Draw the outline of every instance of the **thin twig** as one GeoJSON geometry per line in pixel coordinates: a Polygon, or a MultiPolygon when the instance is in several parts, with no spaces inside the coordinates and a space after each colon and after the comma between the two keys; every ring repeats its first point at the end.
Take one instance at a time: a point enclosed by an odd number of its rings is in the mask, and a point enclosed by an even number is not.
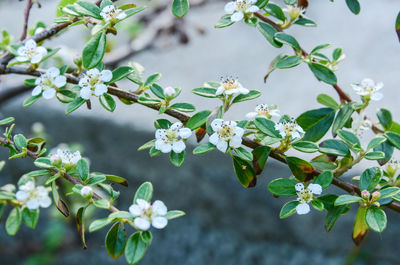
{"type": "Polygon", "coordinates": [[[28,26],[29,17],[31,8],[32,8],[32,0],[27,0],[27,5],[25,10],[24,19],[23,29],[22,34],[20,40],[22,41],[26,39],[28,26]]]}

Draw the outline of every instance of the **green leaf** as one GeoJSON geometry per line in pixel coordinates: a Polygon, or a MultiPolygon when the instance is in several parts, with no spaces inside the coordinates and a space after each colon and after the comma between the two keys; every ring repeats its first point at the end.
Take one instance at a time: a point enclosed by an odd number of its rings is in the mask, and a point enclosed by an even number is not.
{"type": "Polygon", "coordinates": [[[110,208],[110,202],[106,199],[100,199],[98,200],[94,200],[93,202],[94,206],[99,207],[97,208],[108,209],[110,208]]]}
{"type": "Polygon", "coordinates": [[[299,125],[306,131],[302,139],[305,141],[310,141],[315,142],[321,139],[326,133],[328,131],[334,120],[335,114],[335,110],[331,108],[321,108],[319,109],[311,110],[304,113],[299,116],[296,120],[299,125]]]}
{"type": "Polygon", "coordinates": [[[311,203],[314,209],[315,209],[322,212],[323,210],[324,212],[324,204],[320,201],[317,199],[313,199],[311,203]]]}
{"type": "Polygon", "coordinates": [[[233,99],[232,103],[237,103],[250,100],[255,99],[261,96],[261,92],[257,90],[250,90],[248,94],[241,94],[237,96],[233,99]]]}
{"type": "Polygon", "coordinates": [[[231,20],[231,15],[227,14],[227,15],[222,16],[214,26],[216,28],[224,28],[229,26],[235,23],[231,20]]]}
{"type": "Polygon", "coordinates": [[[27,208],[24,208],[22,211],[22,219],[25,224],[29,227],[33,229],[35,228],[38,222],[39,216],[39,209],[31,210],[27,208]]]}
{"type": "Polygon", "coordinates": [[[128,187],[128,182],[125,178],[113,175],[106,175],[106,180],[114,182],[122,185],[128,187]]]}
{"type": "Polygon", "coordinates": [[[263,117],[256,117],[254,121],[255,126],[263,133],[271,137],[276,138],[282,138],[279,132],[275,128],[275,122],[272,121],[263,117]]]}
{"type": "Polygon", "coordinates": [[[112,222],[113,221],[108,218],[102,218],[104,219],[99,219],[92,222],[89,227],[89,232],[93,232],[98,230],[106,226],[112,222]]]}
{"type": "Polygon", "coordinates": [[[296,157],[286,157],[285,159],[292,173],[298,180],[303,182],[304,181],[314,172],[314,168],[311,163],[296,157]]]}
{"type": "Polygon", "coordinates": [[[150,88],[150,89],[153,93],[153,94],[159,98],[164,100],[165,98],[164,92],[162,87],[156,84],[152,84],[150,88]]]}
{"type": "Polygon", "coordinates": [[[297,52],[300,52],[301,50],[301,48],[299,44],[296,39],[292,36],[288,34],[282,32],[278,32],[274,35],[274,39],[278,42],[282,43],[283,44],[287,44],[291,46],[297,50],[297,52]]]}
{"type": "Polygon", "coordinates": [[[27,147],[27,141],[25,137],[21,134],[16,134],[13,138],[15,144],[18,148],[18,149],[22,150],[22,149],[27,147]]]}
{"type": "Polygon", "coordinates": [[[208,87],[200,87],[198,88],[192,89],[192,93],[196,94],[197,95],[208,98],[217,98],[218,96],[216,94],[217,89],[208,87]]]}
{"type": "Polygon", "coordinates": [[[354,150],[358,151],[362,151],[360,140],[358,138],[355,134],[349,131],[340,129],[340,130],[337,131],[338,136],[351,148],[354,150]]]}
{"type": "Polygon", "coordinates": [[[358,196],[349,195],[345,194],[347,195],[340,195],[335,201],[334,205],[336,206],[348,204],[359,202],[361,202],[363,200],[362,198],[358,196]]]}
{"type": "Polygon", "coordinates": [[[62,9],[66,6],[72,4],[73,4],[78,0],[60,0],[56,8],[56,16],[59,17],[63,15],[62,9]]]}
{"type": "Polygon", "coordinates": [[[138,102],[141,104],[149,106],[156,106],[161,104],[161,101],[158,99],[153,99],[145,96],[141,96],[138,98],[138,102]]]}
{"type": "Polygon", "coordinates": [[[82,53],[82,57],[83,65],[86,69],[90,69],[95,67],[102,61],[104,54],[106,50],[106,35],[104,32],[100,32],[90,39],[90,40],[85,46],[82,53]]]}
{"type": "Polygon", "coordinates": [[[235,148],[234,151],[235,155],[241,159],[244,160],[248,161],[252,161],[253,159],[253,154],[246,149],[242,147],[238,147],[240,148],[235,148]]]}
{"type": "Polygon", "coordinates": [[[298,141],[293,143],[292,142],[292,147],[301,152],[308,153],[313,153],[319,151],[319,149],[318,145],[312,142],[308,141],[298,141]]]}
{"type": "Polygon", "coordinates": [[[99,97],[99,101],[104,108],[109,111],[112,112],[114,111],[116,107],[116,103],[113,97],[107,93],[105,93],[99,97]]]}
{"type": "Polygon", "coordinates": [[[373,168],[369,168],[362,173],[360,180],[360,189],[361,191],[366,190],[370,192],[374,191],[373,190],[379,182],[380,181],[383,174],[382,170],[378,167],[371,167],[373,168]]]}
{"type": "Polygon", "coordinates": [[[173,165],[177,167],[180,167],[183,163],[185,159],[186,151],[183,151],[179,153],[175,153],[174,151],[171,151],[170,156],[170,160],[173,165]]]}
{"type": "Polygon", "coordinates": [[[49,170],[45,169],[43,170],[38,170],[32,171],[26,174],[27,176],[31,177],[35,177],[46,176],[50,174],[49,170]]]}
{"type": "Polygon", "coordinates": [[[323,190],[329,187],[330,186],[334,176],[332,172],[333,171],[324,171],[324,172],[317,176],[314,181],[313,183],[315,184],[319,184],[322,188],[323,190]]]}
{"type": "Polygon", "coordinates": [[[263,170],[268,159],[269,155],[271,151],[271,148],[267,146],[259,146],[254,149],[252,153],[253,153],[253,158],[254,158],[253,162],[254,168],[255,166],[256,171],[261,171],[263,170]]]}
{"type": "Polygon", "coordinates": [[[206,123],[209,116],[210,116],[211,112],[210,110],[205,110],[199,112],[194,115],[187,121],[186,126],[188,128],[192,130],[194,130],[200,127],[206,123]]]}
{"type": "Polygon", "coordinates": [[[100,4],[100,8],[101,10],[105,7],[109,5],[113,5],[113,2],[110,0],[102,0],[100,4]]]}
{"type": "Polygon", "coordinates": [[[324,207],[327,211],[327,213],[325,217],[325,222],[324,220],[326,230],[327,232],[331,231],[334,225],[340,216],[348,212],[350,205],[343,205],[335,207],[334,202],[338,197],[337,195],[329,194],[318,197],[318,200],[323,202],[324,206],[324,207]]]}
{"type": "Polygon", "coordinates": [[[334,72],[324,65],[317,63],[312,62],[308,64],[310,69],[316,77],[319,80],[331,85],[335,85],[337,82],[337,78],[334,72]]]}
{"type": "Polygon", "coordinates": [[[366,154],[365,154],[364,158],[368,160],[381,160],[385,158],[385,153],[384,153],[380,151],[372,151],[374,152],[370,152],[366,154]]]}
{"type": "Polygon", "coordinates": [[[142,239],[140,235],[140,232],[136,232],[130,236],[127,242],[125,250],[125,256],[128,263],[129,264],[137,264],[143,257],[146,251],[147,245],[142,239]]]}
{"type": "Polygon", "coordinates": [[[274,39],[274,37],[277,32],[277,30],[269,24],[259,21],[256,27],[270,44],[277,48],[283,47],[282,46],[282,44],[274,39]]]}
{"type": "Polygon", "coordinates": [[[341,108],[338,113],[332,127],[332,131],[335,135],[339,129],[343,128],[350,119],[354,111],[354,110],[352,107],[352,103],[348,103],[341,108]]]}
{"type": "Polygon", "coordinates": [[[309,53],[312,54],[316,53],[324,49],[326,49],[330,47],[332,45],[330,44],[322,44],[317,46],[309,53]]]}
{"type": "Polygon", "coordinates": [[[295,186],[298,182],[292,179],[289,179],[279,178],[270,182],[268,186],[268,191],[272,193],[273,195],[280,196],[288,197],[297,195],[297,193],[295,189],[295,186]]]}
{"type": "Polygon", "coordinates": [[[116,82],[125,78],[131,74],[133,70],[133,68],[129,66],[121,66],[116,69],[112,71],[112,79],[106,84],[110,84],[116,82]]]}
{"type": "Polygon", "coordinates": [[[80,235],[84,250],[85,249],[87,248],[85,238],[85,230],[84,217],[84,213],[86,209],[86,207],[82,207],[78,209],[76,216],[77,228],[80,235]]]}
{"type": "Polygon", "coordinates": [[[296,208],[299,204],[299,201],[291,201],[283,205],[282,209],[281,207],[280,216],[279,214],[280,219],[283,219],[288,217],[296,213],[296,208]]]}
{"type": "Polygon", "coordinates": [[[45,168],[47,169],[54,168],[54,167],[51,163],[50,159],[46,157],[39,157],[41,158],[37,158],[34,162],[35,166],[39,167],[40,168],[45,168]]]}
{"type": "Polygon", "coordinates": [[[388,162],[389,162],[392,156],[394,151],[394,147],[387,141],[384,142],[373,149],[375,151],[381,151],[385,153],[385,158],[381,160],[378,161],[378,163],[382,166],[388,162]]]}
{"type": "Polygon", "coordinates": [[[41,98],[41,93],[40,95],[34,96],[30,96],[30,97],[25,99],[23,103],[23,107],[27,107],[30,106],[36,102],[37,100],[41,98]]]}
{"type": "Polygon", "coordinates": [[[294,23],[295,24],[303,26],[311,27],[315,27],[318,25],[315,22],[309,19],[305,18],[301,18],[297,19],[294,23]]]}
{"type": "Polygon", "coordinates": [[[7,118],[0,120],[0,126],[6,125],[11,123],[15,121],[15,118],[13,117],[7,117],[7,118]]]}
{"type": "Polygon", "coordinates": [[[159,81],[162,77],[163,76],[159,73],[155,73],[151,75],[146,79],[146,80],[144,84],[144,87],[152,86],[154,84],[159,81]]]}
{"type": "Polygon", "coordinates": [[[276,68],[283,69],[292,68],[300,64],[303,60],[301,57],[294,55],[296,56],[285,56],[276,61],[274,65],[276,68]]]}
{"type": "Polygon", "coordinates": [[[98,6],[92,3],[84,1],[79,1],[75,3],[76,10],[81,14],[87,16],[93,17],[97,19],[102,19],[102,17],[100,15],[101,10],[100,9],[98,6]]]}
{"type": "Polygon", "coordinates": [[[176,103],[172,105],[171,104],[170,108],[173,109],[183,112],[192,112],[196,110],[194,105],[193,105],[189,103],[176,103]]]}
{"type": "Polygon", "coordinates": [[[256,184],[256,173],[254,169],[249,162],[240,158],[236,156],[232,156],[234,170],[237,177],[237,178],[243,187],[244,186],[245,188],[254,187],[256,184]]]}
{"type": "Polygon", "coordinates": [[[400,134],[393,132],[389,131],[388,133],[387,131],[384,135],[393,146],[400,150],[400,134]]]}
{"type": "Polygon", "coordinates": [[[165,216],[168,220],[170,220],[181,217],[185,215],[185,212],[178,210],[171,210],[170,212],[169,210],[165,216]]]}
{"type": "Polygon", "coordinates": [[[213,150],[217,147],[216,146],[208,142],[206,143],[196,147],[193,151],[193,154],[196,155],[204,154],[213,150]]]}
{"type": "Polygon", "coordinates": [[[6,221],[5,227],[8,234],[12,236],[16,235],[20,227],[22,220],[22,216],[19,208],[17,207],[12,209],[6,221]]]}
{"type": "Polygon", "coordinates": [[[157,130],[158,129],[168,129],[172,124],[169,120],[163,119],[159,119],[154,122],[154,125],[157,130]]]}
{"type": "Polygon", "coordinates": [[[286,21],[286,17],[282,9],[279,5],[272,3],[268,3],[266,7],[269,9],[269,13],[273,16],[282,21],[286,21]]]}
{"type": "Polygon", "coordinates": [[[77,109],[81,106],[86,102],[86,100],[80,97],[77,98],[68,105],[66,110],[65,113],[68,114],[69,114],[77,109]]]}
{"type": "Polygon", "coordinates": [[[116,259],[118,258],[124,253],[126,241],[126,233],[124,228],[122,227],[120,222],[116,222],[111,228],[108,232],[105,239],[105,243],[106,249],[108,253],[111,258],[116,259]]]}
{"type": "Polygon", "coordinates": [[[365,220],[369,228],[376,232],[380,233],[384,231],[386,227],[387,223],[387,220],[385,212],[381,209],[376,207],[370,207],[372,208],[368,208],[366,213],[365,220]]]}
{"type": "Polygon", "coordinates": [[[133,202],[133,204],[136,204],[136,200],[138,199],[142,199],[148,202],[150,202],[153,195],[153,185],[149,182],[144,182],[137,190],[134,197],[133,202]]]}
{"type": "Polygon", "coordinates": [[[147,142],[138,148],[138,151],[140,151],[144,150],[149,149],[155,146],[155,143],[156,139],[152,139],[154,140],[151,140],[147,142]]]}
{"type": "Polygon", "coordinates": [[[347,157],[351,155],[350,151],[346,144],[345,144],[341,141],[334,139],[329,139],[322,142],[319,149],[321,153],[340,156],[347,157]]]}
{"type": "Polygon", "coordinates": [[[346,3],[348,7],[351,11],[353,13],[357,15],[358,13],[359,15],[360,9],[360,5],[358,1],[359,0],[346,0],[346,3]]]}
{"type": "Polygon", "coordinates": [[[367,149],[368,150],[374,149],[375,148],[380,145],[386,141],[386,138],[384,137],[379,136],[374,138],[369,142],[367,149]]]}
{"type": "Polygon", "coordinates": [[[396,187],[389,187],[379,190],[380,194],[380,199],[390,198],[394,196],[395,196],[400,193],[400,188],[396,187]]]}
{"type": "Polygon", "coordinates": [[[190,6],[189,1],[190,0],[173,0],[172,7],[172,13],[177,17],[183,17],[188,11],[190,6]]]}
{"type": "Polygon", "coordinates": [[[392,115],[390,111],[386,109],[382,108],[377,111],[377,116],[382,126],[385,130],[389,130],[391,128],[392,124],[392,115]]]}
{"type": "Polygon", "coordinates": [[[89,176],[89,166],[88,162],[84,159],[80,159],[77,163],[76,167],[78,174],[80,177],[82,181],[86,181],[86,180],[89,176]]]}
{"type": "Polygon", "coordinates": [[[151,244],[152,240],[152,235],[150,231],[142,231],[140,235],[141,235],[141,239],[148,245],[151,244]]]}

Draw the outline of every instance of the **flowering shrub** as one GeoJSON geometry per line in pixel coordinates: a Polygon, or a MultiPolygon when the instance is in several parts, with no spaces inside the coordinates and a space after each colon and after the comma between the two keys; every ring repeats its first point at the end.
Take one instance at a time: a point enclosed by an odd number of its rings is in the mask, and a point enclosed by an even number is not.
{"type": "MultiPolygon", "coordinates": [[[[253,187],[270,157],[288,165],[293,175],[269,180],[268,191],[277,197],[294,197],[282,206],[279,218],[286,218],[294,214],[303,215],[310,212],[310,206],[325,214],[326,231],[330,231],[340,216],[347,213],[352,204],[358,209],[353,230],[353,240],[359,244],[369,229],[382,233],[387,225],[386,210],[400,211],[400,189],[398,163],[392,157],[395,149],[400,149],[400,124],[393,120],[391,112],[384,108],[377,109],[376,117],[367,117],[365,112],[371,101],[383,100],[382,85],[368,78],[350,85],[361,98],[353,100],[339,86],[335,72],[345,57],[341,48],[334,49],[331,56],[324,53],[329,44],[318,45],[309,52],[305,51],[295,37],[283,31],[293,26],[317,26],[306,14],[307,0],[285,0],[285,8],[267,0],[236,0],[227,3],[215,28],[224,28],[240,22],[256,28],[274,48],[290,46],[294,54],[280,54],[272,62],[265,79],[275,70],[292,68],[305,63],[318,80],[333,87],[339,97],[338,101],[325,94],[318,95],[317,100],[323,107],[306,111],[295,118],[281,112],[273,102],[256,106],[254,110],[234,121],[228,121],[223,118],[232,105],[260,97],[262,91],[245,88],[237,79],[230,77],[219,82],[209,81],[191,91],[198,96],[220,100],[220,104],[210,109],[197,111],[193,104],[186,102],[171,103],[179,97],[182,88],[162,87],[158,84],[162,74],[156,73],[144,78],[144,67],[137,63],[115,67],[106,65],[103,61],[108,38],[117,33],[116,24],[144,10],[144,6],[138,7],[134,4],[119,5],[110,0],[92,2],[83,0],[61,0],[53,26],[38,25],[28,32],[27,27],[32,1],[28,0],[23,34],[20,41],[11,44],[9,34],[4,29],[0,52],[0,75],[17,74],[37,77],[24,82],[32,88],[31,96],[24,101],[24,107],[30,106],[42,97],[48,99],[56,98],[61,104],[66,104],[66,114],[70,113],[97,98],[106,111],[114,112],[117,100],[129,105],[136,103],[170,116],[174,121],[159,119],[154,122],[155,138],[141,146],[139,150],[149,150],[150,157],[170,153],[171,163],[179,168],[187,155],[186,140],[194,135],[201,144],[194,148],[193,155],[204,154],[216,149],[231,157],[238,181],[246,188],[253,187]],[[83,25],[82,29],[90,31],[91,37],[83,48],[81,56],[74,59],[74,65],[41,69],[42,64],[61,50],[43,47],[47,39],[61,34],[64,30],[83,25]],[[365,160],[374,161],[375,166],[367,168],[350,182],[341,177],[355,165],[365,160]],[[364,131],[371,131],[376,135],[370,138],[367,145],[361,144],[360,137],[364,131]],[[118,87],[119,80],[129,80],[136,89],[118,87]],[[331,191],[331,185],[339,187],[343,192],[331,191]],[[312,154],[311,159],[305,159],[302,153],[312,154]]],[[[0,145],[10,150],[10,159],[30,157],[38,169],[24,174],[16,185],[10,184],[0,187],[0,219],[6,207],[12,208],[4,225],[9,235],[16,235],[22,222],[33,229],[37,225],[39,209],[54,205],[65,217],[71,214],[69,207],[62,198],[67,195],[85,199],[86,203],[75,212],[78,229],[85,247],[85,231],[93,232],[112,224],[105,238],[106,251],[114,259],[124,254],[128,264],[136,264],[144,255],[147,247],[152,241],[151,228],[164,229],[170,220],[183,216],[184,212],[177,210],[168,211],[166,205],[159,199],[152,203],[153,185],[146,181],[134,193],[132,205],[127,209],[119,209],[114,206],[119,194],[110,183],[128,184],[123,177],[91,171],[88,161],[79,151],[72,152],[66,148],[48,152],[45,146],[45,140],[39,137],[27,138],[21,134],[13,134],[14,117],[0,119],[0,125],[5,128],[0,145]],[[85,224],[85,212],[89,206],[110,211],[107,217],[85,224]],[[74,185],[68,194],[63,194],[61,187],[67,181],[74,185]],[[124,226],[130,226],[137,231],[128,237],[124,226]]],[[[173,0],[172,13],[178,17],[184,16],[189,10],[189,0],[173,0]]],[[[346,0],[350,10],[356,14],[360,12],[359,0],[346,0]]],[[[400,17],[395,27],[400,33],[400,17]]]]}

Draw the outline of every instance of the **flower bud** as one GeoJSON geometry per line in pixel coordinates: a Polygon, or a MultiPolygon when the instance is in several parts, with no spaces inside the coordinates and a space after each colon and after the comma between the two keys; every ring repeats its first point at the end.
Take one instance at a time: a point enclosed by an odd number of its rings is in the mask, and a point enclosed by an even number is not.
{"type": "Polygon", "coordinates": [[[51,155],[50,160],[52,164],[54,164],[58,163],[61,159],[62,158],[58,155],[56,154],[52,154],[54,155],[51,155]]]}
{"type": "Polygon", "coordinates": [[[163,93],[164,91],[164,95],[168,98],[170,98],[174,96],[176,92],[175,89],[169,86],[165,88],[164,87],[163,93]]]}
{"type": "Polygon", "coordinates": [[[361,193],[361,197],[364,199],[369,199],[370,195],[370,194],[367,190],[363,190],[361,193]]]}
{"type": "Polygon", "coordinates": [[[303,10],[295,6],[288,6],[287,11],[292,22],[293,21],[295,20],[302,14],[303,10]]]}
{"type": "Polygon", "coordinates": [[[379,199],[381,195],[379,191],[376,191],[372,193],[372,199],[375,201],[379,199]]]}
{"type": "Polygon", "coordinates": [[[83,197],[87,197],[92,195],[93,191],[93,189],[89,186],[86,186],[82,187],[82,188],[80,192],[83,197]]]}

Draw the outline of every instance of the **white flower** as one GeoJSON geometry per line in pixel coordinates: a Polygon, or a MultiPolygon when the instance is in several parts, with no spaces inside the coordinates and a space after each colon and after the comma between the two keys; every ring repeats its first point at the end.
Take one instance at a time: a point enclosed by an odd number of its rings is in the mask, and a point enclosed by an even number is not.
{"type": "Polygon", "coordinates": [[[384,84],[381,82],[377,83],[377,84],[372,80],[368,78],[364,78],[360,83],[351,84],[352,88],[357,92],[357,94],[368,99],[375,100],[373,101],[378,101],[382,99],[383,98],[383,94],[379,92],[376,92],[383,88],[384,84]]]}
{"type": "Polygon", "coordinates": [[[309,184],[307,188],[304,187],[304,184],[298,182],[295,186],[296,192],[297,190],[298,199],[297,199],[300,203],[300,204],[296,206],[296,211],[298,215],[306,214],[310,212],[310,207],[308,204],[314,199],[314,195],[320,195],[322,192],[322,187],[318,184],[309,184]]]}
{"type": "Polygon", "coordinates": [[[146,201],[142,199],[137,199],[136,204],[130,205],[129,212],[135,217],[134,222],[135,226],[141,230],[148,230],[151,224],[155,228],[160,229],[164,228],[168,224],[168,220],[165,216],[167,213],[167,208],[163,202],[159,200],[154,201],[152,205],[146,201]]]}
{"type": "Polygon", "coordinates": [[[51,200],[48,194],[48,193],[47,189],[43,186],[39,186],[35,187],[34,181],[30,181],[25,184],[19,187],[19,191],[16,194],[16,199],[21,202],[25,204],[27,208],[31,210],[38,209],[39,207],[46,208],[50,206],[51,204],[51,200]]]}
{"type": "Polygon", "coordinates": [[[272,116],[279,117],[280,117],[280,112],[275,105],[268,106],[267,104],[261,104],[257,105],[254,112],[250,112],[246,114],[246,116],[248,119],[252,119],[256,117],[266,117],[270,119],[272,116]]]}
{"type": "Polygon", "coordinates": [[[242,137],[244,133],[244,129],[237,126],[236,122],[232,121],[225,121],[221,119],[214,119],[211,124],[211,126],[214,132],[209,138],[209,142],[217,147],[220,151],[225,153],[227,151],[228,145],[233,148],[237,148],[241,146],[242,141],[242,137]]]}
{"type": "Polygon", "coordinates": [[[70,165],[75,165],[81,159],[81,155],[79,151],[75,151],[73,154],[70,150],[64,149],[58,149],[57,152],[57,154],[62,161],[63,164],[70,165]]]}
{"type": "Polygon", "coordinates": [[[90,186],[83,186],[81,190],[80,191],[81,195],[85,197],[86,197],[92,194],[93,190],[90,186]]]}
{"type": "Polygon", "coordinates": [[[259,7],[254,4],[258,1],[256,0],[235,0],[237,1],[232,1],[226,4],[224,9],[227,14],[231,14],[231,21],[236,22],[242,20],[247,13],[253,13],[258,11],[259,7]]]}
{"type": "Polygon", "coordinates": [[[97,96],[98,97],[102,95],[107,92],[107,86],[103,83],[110,81],[112,78],[112,72],[109,70],[104,70],[100,72],[97,68],[93,68],[93,69],[87,71],[79,81],[79,85],[82,89],[80,91],[80,95],[83,99],[88,100],[93,95],[97,96]]]}
{"type": "Polygon", "coordinates": [[[17,51],[18,55],[15,59],[20,62],[24,62],[28,61],[33,64],[36,64],[40,62],[47,53],[47,50],[43,47],[39,46],[38,48],[35,41],[31,39],[30,39],[25,42],[24,46],[21,46],[17,51]]]}
{"type": "Polygon", "coordinates": [[[166,97],[170,97],[174,96],[176,92],[175,89],[169,86],[167,88],[166,86],[163,90],[163,92],[166,97]]]}
{"type": "Polygon", "coordinates": [[[292,140],[301,139],[303,134],[305,133],[303,129],[293,120],[289,122],[282,122],[275,125],[275,129],[278,130],[282,138],[288,138],[292,140]]]}
{"type": "Polygon", "coordinates": [[[32,92],[32,96],[37,96],[41,94],[43,92],[42,96],[46,99],[50,99],[54,97],[57,91],[57,89],[62,87],[66,85],[66,78],[65,76],[61,76],[60,73],[59,69],[54,67],[51,67],[35,81],[36,86],[33,90],[32,92]]]}
{"type": "Polygon", "coordinates": [[[127,16],[125,12],[122,11],[124,10],[118,9],[113,5],[108,5],[103,8],[100,14],[106,22],[117,19],[121,20],[125,18],[127,16]]]}
{"type": "Polygon", "coordinates": [[[180,153],[185,150],[186,146],[183,140],[188,138],[192,135],[192,131],[188,128],[184,128],[182,122],[173,123],[169,129],[157,129],[155,135],[156,140],[155,144],[155,148],[160,151],[164,153],[168,153],[172,150],[176,153],[180,153]]]}
{"type": "Polygon", "coordinates": [[[220,95],[224,93],[225,95],[229,95],[236,94],[234,95],[241,94],[248,94],[249,92],[249,90],[245,88],[239,83],[237,79],[230,78],[226,78],[222,83],[220,87],[219,86],[216,92],[216,95],[220,95]]]}

